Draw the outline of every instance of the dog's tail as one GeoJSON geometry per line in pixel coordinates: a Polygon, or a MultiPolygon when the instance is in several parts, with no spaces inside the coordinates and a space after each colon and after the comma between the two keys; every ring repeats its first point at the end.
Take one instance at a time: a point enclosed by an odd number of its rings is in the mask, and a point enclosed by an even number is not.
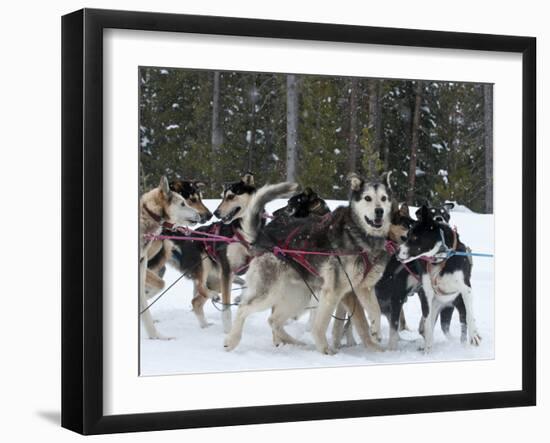
{"type": "Polygon", "coordinates": [[[262,225],[262,216],[266,204],[271,201],[277,198],[286,198],[291,196],[299,189],[298,183],[286,182],[270,185],[266,185],[261,188],[255,193],[242,218],[241,226],[245,240],[251,244],[255,241],[262,225]]]}

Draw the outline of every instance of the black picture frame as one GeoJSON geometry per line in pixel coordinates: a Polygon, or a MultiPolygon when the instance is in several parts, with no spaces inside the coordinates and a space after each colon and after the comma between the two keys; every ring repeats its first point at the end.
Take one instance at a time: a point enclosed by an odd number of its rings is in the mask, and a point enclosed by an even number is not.
{"type": "Polygon", "coordinates": [[[83,434],[95,434],[343,418],[536,405],[536,38],[387,28],[157,13],[83,9],[64,16],[62,20],[62,385],[62,426],[83,434]],[[522,54],[522,132],[523,253],[522,262],[522,389],[516,391],[494,392],[300,404],[267,405],[263,406],[106,416],[103,412],[102,274],[103,256],[103,149],[102,145],[103,131],[103,30],[107,28],[309,40],[505,52],[522,54]]]}

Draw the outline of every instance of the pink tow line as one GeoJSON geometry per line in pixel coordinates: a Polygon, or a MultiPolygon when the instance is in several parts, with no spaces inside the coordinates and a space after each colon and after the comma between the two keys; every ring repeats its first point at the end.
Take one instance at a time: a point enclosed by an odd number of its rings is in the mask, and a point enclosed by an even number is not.
{"type": "Polygon", "coordinates": [[[214,242],[219,242],[232,243],[239,242],[240,240],[216,234],[208,233],[207,232],[195,231],[186,227],[178,227],[177,230],[185,234],[185,236],[171,235],[146,235],[145,238],[152,240],[160,240],[164,239],[179,240],[191,241],[214,242]],[[198,235],[202,237],[193,237],[189,234],[198,235]]]}

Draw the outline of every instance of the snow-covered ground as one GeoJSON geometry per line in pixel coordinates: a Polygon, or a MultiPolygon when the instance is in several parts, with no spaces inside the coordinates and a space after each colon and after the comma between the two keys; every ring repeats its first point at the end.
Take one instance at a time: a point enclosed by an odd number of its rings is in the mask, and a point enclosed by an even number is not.
{"type": "MultiPolygon", "coordinates": [[[[289,333],[308,345],[302,347],[288,345],[273,347],[270,327],[267,323],[268,311],[250,316],[245,324],[242,342],[233,352],[225,352],[223,345],[224,335],[221,322],[221,314],[210,302],[205,305],[206,316],[213,325],[201,330],[191,309],[192,283],[184,277],[151,308],[153,318],[158,321],[157,327],[162,334],[174,338],[170,340],[148,340],[142,330],[140,354],[141,375],[161,375],[168,374],[257,370],[365,365],[477,359],[491,359],[494,355],[494,275],[492,258],[474,258],[472,281],[475,313],[479,332],[483,339],[480,347],[464,346],[459,342],[460,330],[457,311],[453,316],[451,331],[453,337],[449,340],[443,335],[438,323],[435,329],[434,346],[431,354],[426,355],[418,350],[424,341],[416,331],[421,314],[420,304],[417,296],[410,297],[404,307],[407,323],[411,330],[402,332],[397,351],[374,352],[366,350],[361,343],[353,347],[344,347],[334,356],[322,355],[315,350],[313,340],[306,328],[308,313],[286,327],[289,333]]],[[[492,253],[494,248],[493,215],[476,214],[471,212],[453,212],[451,216],[451,224],[457,225],[461,240],[477,252],[492,253]]],[[[166,288],[179,277],[177,271],[169,268],[165,276],[166,288]]],[[[270,203],[267,208],[270,213],[285,204],[283,200],[270,203]]],[[[384,317],[382,321],[383,345],[388,338],[388,325],[384,317]]],[[[212,210],[218,205],[219,200],[206,200],[206,205],[212,210]]],[[[329,201],[331,209],[347,202],[329,201]]],[[[238,295],[241,290],[234,290],[234,296],[238,295]]]]}

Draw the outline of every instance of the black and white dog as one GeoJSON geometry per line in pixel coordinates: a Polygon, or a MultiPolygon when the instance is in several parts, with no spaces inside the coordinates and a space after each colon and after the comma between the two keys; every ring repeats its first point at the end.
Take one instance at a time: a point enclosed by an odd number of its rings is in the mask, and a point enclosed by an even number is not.
{"type": "Polygon", "coordinates": [[[289,199],[287,205],[273,212],[274,219],[279,217],[286,216],[299,218],[303,218],[312,215],[322,216],[331,212],[325,201],[315,192],[310,187],[306,187],[303,191],[289,199]]]}
{"type": "Polygon", "coordinates": [[[425,341],[425,352],[431,352],[433,344],[433,331],[436,318],[443,308],[452,305],[458,297],[462,295],[466,317],[466,327],[463,331],[462,340],[466,339],[466,334],[470,335],[470,343],[478,346],[482,338],[478,335],[473,309],[471,281],[471,264],[466,255],[449,255],[449,251],[465,253],[468,248],[460,241],[458,233],[447,224],[436,221],[427,206],[421,206],[419,219],[411,228],[404,243],[400,245],[396,259],[406,264],[418,260],[422,286],[425,294],[428,309],[428,313],[425,323],[424,337],[425,341]]]}
{"type": "MultiPolygon", "coordinates": [[[[388,350],[396,350],[399,335],[400,323],[404,321],[402,309],[409,296],[413,295],[421,285],[416,275],[420,274],[417,269],[418,264],[416,260],[406,265],[402,264],[394,254],[390,259],[381,278],[375,286],[375,292],[380,308],[381,313],[385,315],[389,322],[390,332],[388,350]]],[[[389,239],[396,244],[400,244],[405,240],[409,230],[416,221],[410,216],[408,206],[404,202],[401,206],[398,211],[393,211],[392,219],[392,223],[389,234],[389,239]]]]}
{"type": "MultiPolygon", "coordinates": [[[[465,341],[466,337],[465,333],[466,329],[466,313],[464,304],[461,295],[453,303],[454,306],[447,307],[442,309],[440,315],[440,322],[441,328],[446,337],[450,337],[450,325],[455,307],[459,313],[459,319],[461,324],[462,336],[462,340],[465,341]]],[[[432,206],[426,205],[435,222],[444,223],[450,226],[450,211],[456,206],[451,202],[447,202],[440,206],[432,206]]],[[[423,290],[420,286],[418,293],[421,304],[422,314],[418,330],[421,335],[424,335],[424,323],[428,313],[428,308],[426,298],[423,290]]],[[[417,220],[421,220],[421,207],[415,213],[417,220]]],[[[467,256],[472,266],[473,264],[471,256],[467,256]]],[[[471,249],[467,248],[468,252],[471,249]]]]}

